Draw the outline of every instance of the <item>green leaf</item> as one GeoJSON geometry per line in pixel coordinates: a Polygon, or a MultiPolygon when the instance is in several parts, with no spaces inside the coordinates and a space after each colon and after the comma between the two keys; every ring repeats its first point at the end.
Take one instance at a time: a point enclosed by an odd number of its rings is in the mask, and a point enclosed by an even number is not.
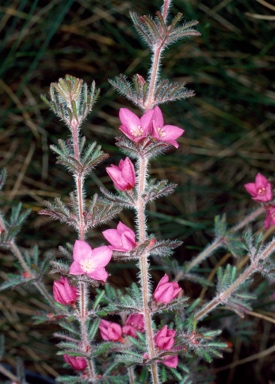
{"type": "Polygon", "coordinates": [[[59,376],[56,378],[55,379],[58,383],[62,383],[63,384],[63,383],[74,384],[78,384],[80,383],[80,379],[79,376],[70,376],[68,375],[66,376],[62,375],[64,376],[59,376]]]}
{"type": "Polygon", "coordinates": [[[91,323],[91,324],[88,331],[88,335],[91,340],[93,340],[97,332],[101,319],[99,318],[97,319],[96,319],[92,322],[91,323]]]}
{"type": "Polygon", "coordinates": [[[0,286],[0,291],[5,291],[3,290],[14,288],[19,285],[23,285],[21,284],[26,283],[30,280],[29,279],[27,280],[22,276],[15,274],[10,274],[12,273],[8,274],[8,280],[4,281],[0,286]]]}

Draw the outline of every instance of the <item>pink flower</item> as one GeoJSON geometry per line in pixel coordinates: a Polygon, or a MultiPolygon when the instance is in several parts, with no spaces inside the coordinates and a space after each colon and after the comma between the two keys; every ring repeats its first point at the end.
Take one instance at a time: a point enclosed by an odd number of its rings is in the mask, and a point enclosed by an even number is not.
{"type": "Polygon", "coordinates": [[[180,137],[184,132],[184,130],[176,126],[170,125],[164,125],[164,121],[162,113],[159,107],[157,105],[154,109],[154,113],[152,121],[153,124],[151,133],[153,137],[157,139],[158,141],[162,141],[174,146],[178,149],[179,145],[176,141],[176,139],[180,137]]]}
{"type": "Polygon", "coordinates": [[[110,167],[105,168],[108,174],[114,183],[115,187],[121,191],[130,190],[135,186],[136,182],[136,176],[134,166],[130,159],[126,156],[125,160],[120,160],[118,167],[112,164],[110,167]]]}
{"type": "Polygon", "coordinates": [[[266,216],[264,224],[265,229],[268,229],[272,223],[272,225],[275,225],[275,206],[270,206],[272,207],[268,207],[268,209],[266,213],[266,216]]]}
{"type": "Polygon", "coordinates": [[[164,303],[167,304],[171,302],[178,294],[181,290],[177,282],[168,282],[169,278],[167,274],[165,274],[159,282],[154,292],[153,296],[156,301],[160,303],[164,303]]]}
{"type": "MultiPolygon", "coordinates": [[[[163,356],[161,360],[157,360],[157,362],[163,363],[165,365],[172,368],[176,368],[178,364],[178,356],[176,355],[166,355],[168,356],[163,356]]],[[[143,354],[143,358],[145,359],[149,359],[149,357],[148,353],[144,353],[146,354],[143,354]]]]}
{"type": "Polygon", "coordinates": [[[137,337],[136,331],[143,333],[145,332],[145,328],[144,319],[143,315],[138,313],[134,313],[136,314],[131,314],[127,319],[125,324],[122,329],[124,335],[130,336],[134,338],[138,338],[137,337]]]}
{"type": "Polygon", "coordinates": [[[75,370],[79,370],[80,371],[85,369],[87,365],[87,363],[86,359],[80,356],[73,356],[65,355],[63,356],[66,362],[72,366],[75,370]]]}
{"type": "Polygon", "coordinates": [[[169,356],[165,356],[163,359],[162,363],[166,366],[172,368],[176,368],[178,364],[178,356],[176,355],[173,355],[169,356]]]}
{"type": "Polygon", "coordinates": [[[122,124],[119,129],[131,140],[135,142],[138,142],[149,135],[152,123],[152,118],[154,113],[153,109],[148,111],[140,118],[128,109],[122,107],[119,112],[119,117],[122,124]]]}
{"type": "Polygon", "coordinates": [[[116,323],[107,321],[108,320],[101,320],[99,327],[101,336],[104,339],[102,340],[115,341],[122,341],[122,330],[120,325],[116,323]]]}
{"type": "Polygon", "coordinates": [[[73,257],[74,261],[70,268],[70,274],[75,275],[80,275],[85,274],[91,278],[97,280],[106,281],[108,274],[104,267],[108,264],[111,259],[112,255],[111,249],[107,246],[103,246],[96,248],[92,249],[89,244],[84,241],[76,240],[73,251],[73,257]]]}
{"type": "Polygon", "coordinates": [[[103,235],[107,241],[111,244],[110,248],[115,251],[119,251],[124,252],[131,251],[134,247],[135,249],[136,243],[135,234],[133,230],[128,227],[121,222],[119,222],[117,226],[117,229],[109,229],[102,232],[103,235]]]}
{"type": "Polygon", "coordinates": [[[170,329],[169,330],[167,325],[166,325],[156,334],[155,338],[155,342],[157,347],[162,350],[166,350],[168,351],[172,349],[174,345],[175,341],[174,339],[176,332],[176,331],[170,329]]]}
{"type": "Polygon", "coordinates": [[[258,173],[255,179],[255,183],[249,183],[244,185],[247,191],[252,197],[255,201],[262,202],[267,202],[271,200],[272,198],[272,186],[264,176],[259,173],[258,173]]]}
{"type": "Polygon", "coordinates": [[[64,277],[61,277],[59,281],[55,281],[53,285],[53,293],[55,301],[61,304],[66,305],[71,305],[75,304],[76,300],[77,300],[78,294],[77,288],[70,285],[68,279],[64,277]]]}

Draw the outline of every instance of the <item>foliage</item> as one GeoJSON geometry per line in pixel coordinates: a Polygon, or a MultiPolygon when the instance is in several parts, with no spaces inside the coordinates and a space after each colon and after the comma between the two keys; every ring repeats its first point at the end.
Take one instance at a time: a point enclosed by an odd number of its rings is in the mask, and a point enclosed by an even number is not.
{"type": "MultiPolygon", "coordinates": [[[[199,19],[202,36],[198,47],[193,49],[198,44],[189,42],[179,55],[192,57],[194,64],[191,68],[187,59],[185,63],[178,63],[173,59],[168,63],[166,71],[175,73],[175,77],[181,80],[188,70],[192,82],[206,84],[203,96],[197,87],[192,84],[199,96],[186,107],[187,112],[178,114],[183,126],[188,127],[196,127],[185,142],[185,150],[190,156],[173,155],[173,164],[170,155],[154,160],[154,164],[162,168],[168,180],[172,174],[174,182],[181,184],[176,195],[183,197],[179,213],[175,214],[161,199],[157,204],[163,215],[155,228],[155,219],[150,225],[154,232],[161,232],[164,237],[185,239],[184,260],[195,255],[195,251],[191,246],[191,236],[197,237],[199,246],[203,248],[209,236],[210,222],[213,214],[221,213],[221,201],[228,200],[228,215],[230,223],[238,217],[242,216],[244,206],[240,189],[235,187],[236,183],[249,180],[249,171],[256,169],[271,169],[272,154],[268,145],[270,132],[268,128],[264,135],[259,122],[268,127],[271,121],[268,108],[273,102],[271,94],[265,91],[270,69],[269,51],[272,47],[271,29],[269,23],[254,19],[244,13],[239,4],[228,4],[220,10],[206,8],[212,5],[202,2],[202,6],[195,9],[192,4],[174,4],[179,7],[186,7],[184,14],[187,19],[199,19]],[[246,26],[246,33],[239,35],[239,48],[235,45],[236,28],[243,31],[246,26]],[[185,187],[180,178],[184,169],[185,187]],[[202,133],[205,126],[209,127],[206,135],[202,133]],[[189,217],[185,213],[185,206],[189,207],[189,217]],[[206,156],[209,161],[203,161],[203,166],[198,166],[206,156]],[[214,206],[208,201],[219,201],[214,206]],[[234,117],[229,113],[234,108],[234,117]],[[233,23],[231,17],[233,13],[235,18],[233,23]],[[219,48],[224,42],[224,49],[219,48]],[[257,102],[257,110],[253,107],[257,102]],[[185,222],[188,226],[183,230],[185,222]],[[209,232],[201,232],[207,228],[209,232]],[[216,41],[212,41],[215,34],[216,41]],[[249,81],[253,77],[253,84],[249,81]]],[[[7,58],[12,56],[18,42],[23,58],[20,69],[12,66],[11,60],[5,59],[1,69],[2,73],[11,74],[11,81],[18,94],[24,90],[26,96],[28,89],[26,85],[34,70],[41,73],[40,78],[49,78],[44,75],[47,61],[50,56],[52,78],[60,78],[57,67],[62,68],[61,58],[51,59],[51,53],[44,54],[52,36],[68,9],[72,6],[71,1],[59,7],[52,5],[48,18],[56,21],[50,24],[48,20],[41,18],[44,27],[43,34],[37,35],[45,45],[41,44],[36,52],[29,55],[33,60],[31,66],[24,53],[25,47],[20,44],[20,40],[7,40],[7,46],[12,45],[9,55],[3,55],[7,58]],[[42,64],[39,68],[35,67],[39,61],[42,57],[42,64]],[[23,77],[21,82],[16,81],[16,76],[23,77]],[[51,31],[47,30],[47,25],[52,25],[51,31]],[[22,76],[22,68],[26,71],[22,76]]],[[[20,121],[18,133],[22,139],[19,144],[21,150],[14,152],[15,173],[9,169],[10,177],[6,191],[13,189],[14,179],[21,171],[19,167],[27,156],[26,148],[30,148],[32,139],[44,143],[43,152],[44,160],[48,155],[45,145],[47,135],[52,136],[51,127],[46,135],[43,126],[48,120],[41,121],[42,130],[38,130],[31,122],[37,119],[39,106],[31,105],[31,99],[27,99],[21,108],[15,98],[9,99],[7,103],[11,111],[9,124],[12,132],[14,126],[20,121]],[[25,125],[21,122],[27,122],[33,133],[32,137],[26,135],[25,125]]],[[[118,45],[109,38],[110,57],[102,60],[102,49],[97,42],[94,51],[86,53],[98,59],[94,71],[98,77],[100,67],[104,66],[106,75],[105,83],[108,77],[113,78],[110,64],[118,45]]],[[[55,185],[65,193],[67,179],[63,175],[60,180],[60,171],[50,176],[53,188],[42,178],[44,197],[53,192],[55,185]]],[[[42,236],[46,238],[54,233],[56,244],[61,244],[60,235],[71,241],[71,233],[57,232],[45,220],[42,231],[36,235],[44,247],[42,236]]],[[[102,106],[109,125],[117,125],[109,111],[116,107],[113,101],[114,95],[110,93],[101,99],[98,109],[102,106]]],[[[118,29],[117,36],[120,45],[126,44],[141,55],[136,72],[144,71],[143,53],[132,44],[132,33],[127,31],[127,39],[123,39],[118,29]]],[[[205,282],[212,268],[212,261],[206,257],[203,266],[193,270],[193,282],[197,274],[205,282]]],[[[95,21],[98,27],[107,31],[106,40],[102,43],[105,49],[108,45],[108,37],[112,32],[104,21],[109,18],[107,11],[102,18],[102,24],[95,21]]],[[[27,28],[32,14],[36,12],[37,3],[26,14],[26,19],[20,19],[20,13],[13,19],[27,28]]],[[[94,134],[105,140],[106,130],[102,123],[103,114],[96,121],[98,125],[94,134]]],[[[267,13],[270,11],[257,4],[249,4],[244,7],[251,13],[267,13]]],[[[37,203],[30,202],[34,211],[41,209],[42,202],[38,186],[35,190],[37,203]]],[[[169,265],[169,271],[176,274],[180,272],[182,254],[179,250],[178,263],[169,265]]],[[[32,161],[28,171],[31,177],[37,178],[37,161],[32,161]]],[[[79,62],[75,60],[68,60],[69,66],[79,73],[79,62]]],[[[110,5],[107,1],[105,7],[112,13],[119,9],[121,4],[110,5]]],[[[36,80],[29,92],[40,93],[41,85],[36,80]]],[[[273,273],[271,264],[259,269],[264,275],[273,273]]],[[[84,12],[76,12],[72,9],[65,20],[70,20],[73,13],[75,20],[84,12]]],[[[222,244],[215,256],[221,260],[223,256],[222,247],[227,246],[228,242],[222,244]]],[[[68,57],[74,56],[73,39],[69,39],[73,44],[67,49],[68,57]]],[[[83,52],[88,41],[87,32],[79,49],[83,52]]],[[[162,368],[163,381],[173,370],[162,368]]],[[[238,246],[236,251],[235,245],[233,254],[238,257],[240,244],[237,237],[234,241],[238,246]]],[[[71,37],[71,32],[61,27],[59,33],[71,37]]],[[[9,27],[9,32],[17,33],[15,23],[9,27]]],[[[5,203],[9,201],[9,194],[4,191],[3,198],[5,203]]],[[[177,104],[166,115],[179,111],[177,104]]],[[[30,200],[26,194],[24,207],[29,207],[30,200]]],[[[123,15],[120,21],[125,34],[125,21],[123,15]]],[[[98,179],[92,178],[89,185],[94,187],[98,179]]],[[[93,61],[83,55],[83,64],[93,61]]],[[[87,11],[89,6],[83,4],[78,6],[87,11]]],[[[241,262],[238,258],[233,262],[237,267],[241,262]]],[[[166,253],[171,253],[169,239],[166,253]]],[[[26,41],[27,33],[23,34],[21,41],[26,41]]],[[[100,13],[95,6],[95,12],[100,18],[100,13]]],[[[10,233],[10,239],[19,232],[10,233]]],[[[39,24],[35,24],[34,28],[39,31],[39,24]]],[[[27,181],[22,184],[30,189],[27,181]]],[[[69,200],[64,199],[65,209],[69,200]]],[[[102,207],[96,205],[99,214],[102,207]]],[[[187,374],[183,379],[177,378],[177,380],[187,380],[187,374]]],[[[7,108],[4,112],[4,116],[9,113],[7,108]]],[[[8,163],[8,168],[12,169],[13,165],[8,163]]],[[[28,232],[24,223],[24,233],[28,232]]],[[[146,85],[142,91],[146,93],[146,85]]],[[[19,6],[24,10],[24,4],[19,6]]],[[[10,143],[6,142],[9,150],[10,143]]],[[[256,247],[260,244],[256,241],[256,247]]]]}

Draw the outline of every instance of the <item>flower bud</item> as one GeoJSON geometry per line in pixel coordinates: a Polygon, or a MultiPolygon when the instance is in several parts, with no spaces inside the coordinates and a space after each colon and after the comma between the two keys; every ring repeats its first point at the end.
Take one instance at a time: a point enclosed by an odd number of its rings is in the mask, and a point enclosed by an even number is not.
{"type": "Polygon", "coordinates": [[[136,182],[136,176],[134,166],[130,159],[126,156],[125,160],[120,160],[120,161],[118,166],[112,165],[111,166],[106,168],[106,170],[108,174],[114,183],[115,187],[120,190],[123,191],[130,190],[135,186],[136,182]]]}
{"type": "Polygon", "coordinates": [[[156,346],[160,349],[165,350],[171,350],[173,347],[175,342],[174,338],[176,333],[176,331],[170,329],[169,330],[167,325],[166,325],[156,334],[155,339],[156,346]]]}
{"type": "Polygon", "coordinates": [[[64,360],[69,364],[76,370],[77,370],[81,371],[85,369],[87,365],[87,362],[85,358],[80,356],[74,356],[64,355],[64,360]]]}
{"type": "Polygon", "coordinates": [[[137,338],[137,336],[136,332],[144,333],[145,332],[145,328],[144,319],[143,315],[138,313],[134,313],[136,314],[131,314],[127,319],[125,324],[122,329],[124,335],[134,337],[132,338],[137,338]]]}
{"type": "Polygon", "coordinates": [[[169,304],[178,294],[182,289],[179,287],[178,283],[174,282],[168,282],[169,279],[167,274],[165,274],[159,282],[153,295],[154,299],[159,303],[169,304]]]}
{"type": "Polygon", "coordinates": [[[142,75],[136,74],[136,76],[138,80],[138,81],[139,84],[142,88],[146,83],[145,79],[141,76],[142,75]]]}
{"type": "Polygon", "coordinates": [[[176,355],[173,355],[169,356],[165,356],[163,359],[162,363],[166,366],[172,368],[176,368],[178,364],[178,356],[176,355]]]}
{"type": "Polygon", "coordinates": [[[109,229],[102,232],[103,235],[107,241],[111,244],[110,248],[114,251],[119,251],[124,252],[131,251],[134,247],[135,249],[136,243],[135,234],[133,230],[125,225],[121,222],[119,222],[118,226],[117,224],[117,229],[109,229]]]}
{"type": "Polygon", "coordinates": [[[122,330],[120,325],[116,323],[107,321],[108,320],[101,320],[99,327],[100,333],[103,340],[110,341],[122,341],[122,330]]]}
{"type": "Polygon", "coordinates": [[[63,305],[71,305],[75,304],[76,301],[78,296],[77,288],[70,285],[68,279],[64,277],[61,277],[59,281],[55,281],[53,285],[53,293],[55,301],[63,305]]]}

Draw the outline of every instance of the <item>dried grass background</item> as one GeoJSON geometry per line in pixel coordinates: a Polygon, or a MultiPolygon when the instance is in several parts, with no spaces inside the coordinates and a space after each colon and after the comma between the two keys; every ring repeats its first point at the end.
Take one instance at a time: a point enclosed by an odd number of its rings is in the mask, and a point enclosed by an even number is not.
{"type": "MultiPolygon", "coordinates": [[[[211,239],[214,215],[227,213],[229,222],[235,223],[255,206],[244,191],[243,184],[253,180],[257,171],[274,180],[275,128],[274,35],[275,6],[271,1],[257,0],[227,0],[219,1],[175,0],[172,13],[183,12],[185,20],[196,19],[200,22],[198,28],[202,35],[171,47],[164,58],[163,76],[188,82],[188,88],[196,90],[196,97],[183,102],[166,105],[163,109],[166,122],[185,128],[185,133],[180,140],[180,150],[154,160],[151,171],[156,178],[166,178],[179,184],[176,194],[150,205],[150,230],[160,237],[184,240],[184,246],[176,252],[179,259],[188,260],[211,239]]],[[[153,14],[162,1],[149,2],[112,0],[52,0],[48,2],[36,0],[3,0],[0,5],[0,101],[0,167],[8,170],[9,177],[5,188],[0,197],[0,209],[5,212],[18,201],[23,201],[25,208],[31,208],[32,214],[20,237],[20,244],[28,247],[38,243],[43,255],[66,241],[74,242],[75,234],[60,224],[37,215],[45,200],[67,195],[72,188],[72,180],[61,167],[55,165],[55,158],[49,150],[49,144],[68,136],[66,129],[40,100],[40,94],[48,94],[49,84],[68,73],[83,79],[90,84],[93,79],[101,89],[101,97],[83,127],[87,139],[98,141],[111,156],[105,165],[118,162],[121,155],[113,145],[119,126],[118,111],[121,106],[133,108],[129,103],[111,89],[108,80],[120,73],[131,75],[138,73],[145,76],[150,61],[148,49],[139,40],[130,22],[129,10],[134,10],[141,14],[153,14]]],[[[5,333],[7,340],[6,362],[14,366],[16,355],[20,355],[28,368],[52,376],[60,372],[58,359],[51,334],[54,326],[33,326],[30,316],[46,308],[35,291],[30,295],[23,287],[15,291],[1,293],[0,332],[5,333]]],[[[260,317],[248,317],[257,333],[249,337],[246,345],[242,338],[233,340],[232,353],[226,353],[226,360],[217,364],[230,367],[218,374],[218,383],[266,383],[275,379],[274,349],[269,350],[274,343],[274,324],[260,317]],[[241,362],[252,355],[252,363],[241,362]]],[[[102,182],[112,189],[112,184],[106,175],[105,167],[100,167],[88,182],[88,194],[96,193],[102,182]]],[[[13,257],[2,251],[0,277],[5,279],[7,272],[15,270],[13,257]]],[[[123,279],[115,282],[129,284],[131,273],[126,271],[123,279]]],[[[127,224],[132,224],[126,211],[119,217],[127,224]]],[[[204,266],[211,269],[217,261],[213,256],[204,266]]],[[[98,232],[93,232],[90,239],[97,241],[98,232]]],[[[269,311],[268,316],[275,321],[275,315],[269,311]]],[[[255,228],[262,229],[262,221],[255,228]]],[[[200,287],[194,289],[200,295],[200,287]]]]}

